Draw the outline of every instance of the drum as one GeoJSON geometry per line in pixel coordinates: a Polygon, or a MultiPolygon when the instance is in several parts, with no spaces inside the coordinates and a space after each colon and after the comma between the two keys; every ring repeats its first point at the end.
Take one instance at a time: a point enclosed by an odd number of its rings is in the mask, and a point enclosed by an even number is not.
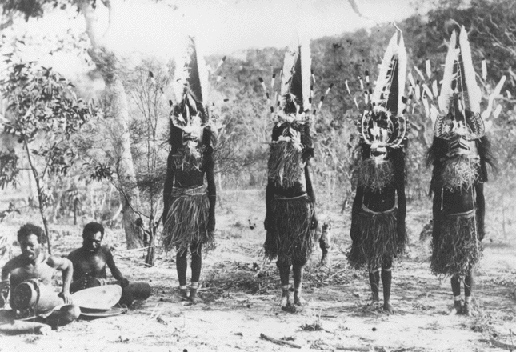
{"type": "Polygon", "coordinates": [[[11,293],[11,308],[17,310],[22,310],[31,309],[40,312],[50,311],[55,307],[64,303],[62,299],[58,297],[58,293],[54,291],[53,287],[45,285],[36,280],[31,280],[29,281],[25,281],[19,284],[11,293]]]}

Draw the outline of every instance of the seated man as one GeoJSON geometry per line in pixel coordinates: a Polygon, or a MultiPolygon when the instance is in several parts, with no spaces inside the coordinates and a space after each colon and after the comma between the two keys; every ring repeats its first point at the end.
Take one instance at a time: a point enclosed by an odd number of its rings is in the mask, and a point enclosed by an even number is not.
{"type": "Polygon", "coordinates": [[[43,234],[42,228],[31,223],[27,223],[20,228],[18,232],[18,241],[21,247],[22,254],[8,261],[2,269],[2,282],[0,285],[0,291],[9,291],[7,288],[10,286],[10,304],[12,308],[18,310],[17,315],[20,316],[22,310],[35,308],[26,304],[34,299],[34,297],[18,297],[19,295],[26,294],[31,295],[30,291],[24,290],[15,290],[20,284],[29,282],[31,286],[26,287],[34,287],[39,296],[37,304],[40,312],[44,306],[48,311],[56,306],[64,303],[71,304],[70,285],[73,273],[73,268],[72,264],[68,259],[50,256],[44,251],[44,247],[41,242],[43,234]],[[49,290],[55,269],[62,271],[62,286],[61,293],[55,295],[51,289],[49,290]]]}
{"type": "Polygon", "coordinates": [[[113,255],[107,245],[102,246],[102,242],[104,234],[104,228],[100,223],[94,222],[90,222],[84,227],[82,235],[83,239],[82,247],[71,252],[68,257],[74,266],[73,281],[71,285],[71,291],[74,292],[106,283],[106,265],[110,270],[112,275],[118,281],[117,283],[123,287],[128,286],[129,282],[122,274],[115,264],[113,255]]]}

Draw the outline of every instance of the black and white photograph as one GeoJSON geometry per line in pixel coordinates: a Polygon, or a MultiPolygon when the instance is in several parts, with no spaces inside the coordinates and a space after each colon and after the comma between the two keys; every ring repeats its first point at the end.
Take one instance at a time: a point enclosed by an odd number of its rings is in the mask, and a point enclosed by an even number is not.
{"type": "Polygon", "coordinates": [[[324,351],[431,352],[516,351],[516,97],[516,2],[512,0],[0,0],[0,352],[59,351],[150,351],[155,352],[320,350],[324,351]]]}

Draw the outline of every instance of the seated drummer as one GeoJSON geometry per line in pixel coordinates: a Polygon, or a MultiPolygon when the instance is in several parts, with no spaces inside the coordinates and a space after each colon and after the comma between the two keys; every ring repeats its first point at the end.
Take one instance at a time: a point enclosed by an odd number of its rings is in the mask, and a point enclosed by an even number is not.
{"type": "Polygon", "coordinates": [[[109,267],[111,273],[121,287],[125,287],[130,283],[120,271],[115,264],[113,255],[109,247],[102,244],[104,233],[104,228],[100,223],[94,222],[90,222],[84,227],[82,235],[83,239],[82,247],[71,252],[68,256],[69,260],[73,263],[74,268],[73,279],[71,286],[71,292],[73,293],[77,291],[92,287],[101,285],[102,279],[106,279],[106,266],[109,267]]]}
{"type": "Polygon", "coordinates": [[[40,283],[51,286],[52,277],[56,270],[62,271],[62,287],[61,292],[58,296],[62,298],[65,304],[71,304],[70,285],[73,273],[73,267],[71,262],[67,259],[48,255],[42,243],[43,232],[42,228],[31,223],[27,223],[18,230],[18,241],[21,247],[21,254],[7,262],[2,269],[2,281],[0,284],[1,291],[7,291],[10,285],[10,301],[11,307],[14,307],[15,298],[13,293],[18,285],[23,282],[36,279],[40,283]]]}

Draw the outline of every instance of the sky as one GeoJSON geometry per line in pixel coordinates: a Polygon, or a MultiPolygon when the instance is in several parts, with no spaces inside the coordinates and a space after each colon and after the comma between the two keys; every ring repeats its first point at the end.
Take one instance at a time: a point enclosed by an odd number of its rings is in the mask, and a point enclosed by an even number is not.
{"type": "Polygon", "coordinates": [[[170,46],[172,33],[184,31],[194,32],[203,43],[205,53],[210,54],[214,53],[223,54],[252,47],[261,48],[268,46],[286,46],[292,41],[293,33],[297,31],[312,38],[338,34],[365,26],[373,26],[377,22],[394,21],[402,19],[413,12],[409,0],[356,0],[362,13],[373,20],[361,19],[352,9],[347,0],[188,0],[179,3],[175,11],[162,4],[149,6],[142,2],[127,2],[118,15],[121,23],[128,24],[120,27],[113,35],[118,39],[114,41],[121,51],[129,50],[132,45],[162,54],[170,46]],[[132,40],[127,41],[129,32],[132,40]]]}
{"type": "MultiPolygon", "coordinates": [[[[204,54],[223,54],[228,55],[247,48],[284,47],[292,43],[298,35],[313,38],[336,35],[363,27],[367,28],[383,22],[399,21],[415,12],[408,0],[353,0],[365,18],[358,16],[353,10],[348,0],[163,0],[158,2],[147,0],[110,0],[115,6],[109,18],[107,9],[99,7],[101,32],[106,33],[105,40],[111,49],[123,57],[136,60],[146,56],[152,56],[165,61],[177,55],[177,46],[178,38],[186,33],[195,35],[204,54]]],[[[82,33],[85,27],[84,20],[76,11],[57,11],[36,20],[16,22],[16,33],[26,32],[36,38],[46,35],[56,36],[69,30],[75,33],[82,33]]],[[[67,56],[63,54],[49,56],[42,47],[34,47],[31,52],[32,58],[66,71],[73,71],[82,65],[79,58],[67,56]]]]}

